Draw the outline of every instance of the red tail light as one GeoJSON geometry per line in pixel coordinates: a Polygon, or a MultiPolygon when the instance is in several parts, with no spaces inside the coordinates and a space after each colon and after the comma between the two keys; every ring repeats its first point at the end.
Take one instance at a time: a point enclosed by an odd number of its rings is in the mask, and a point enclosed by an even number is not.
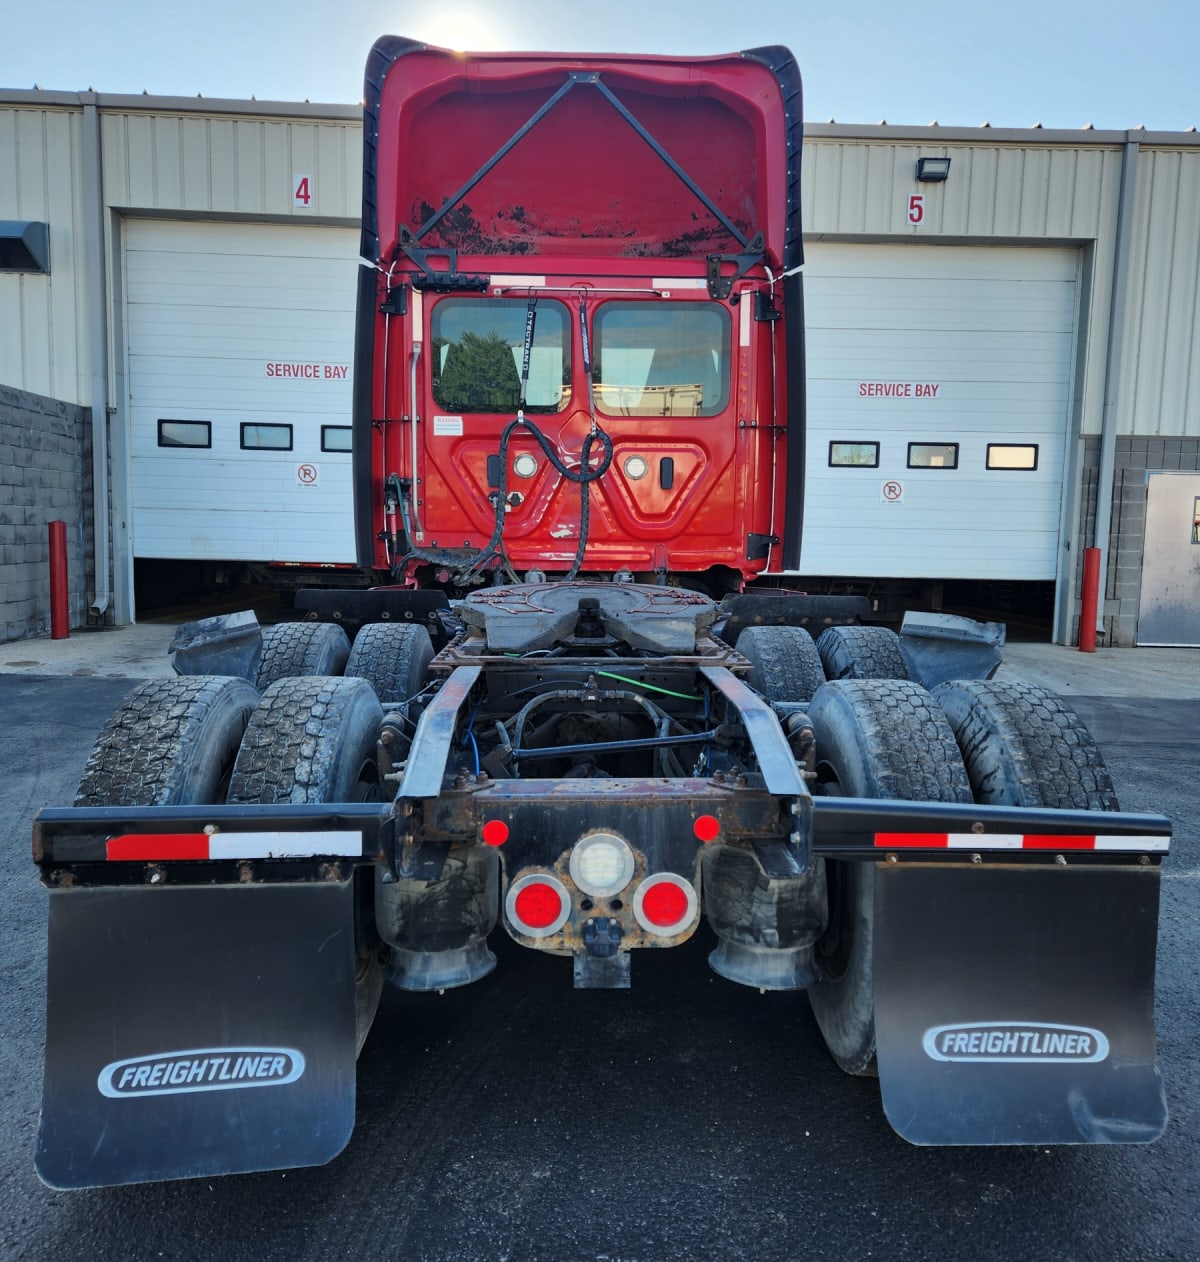
{"type": "Polygon", "coordinates": [[[561,929],[570,915],[571,901],[565,886],[556,878],[548,874],[534,873],[519,878],[510,886],[505,903],[507,916],[513,927],[526,936],[538,938],[551,936],[561,929]]]}
{"type": "Polygon", "coordinates": [[[694,919],[698,908],[698,900],[695,889],[688,881],[672,873],[660,873],[651,876],[642,882],[634,896],[633,907],[635,918],[645,931],[664,937],[677,935],[689,926],[694,919]]]}

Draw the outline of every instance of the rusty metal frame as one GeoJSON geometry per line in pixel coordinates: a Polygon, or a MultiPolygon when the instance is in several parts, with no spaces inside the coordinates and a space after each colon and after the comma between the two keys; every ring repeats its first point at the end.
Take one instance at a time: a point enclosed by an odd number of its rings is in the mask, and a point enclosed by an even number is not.
{"type": "Polygon", "coordinates": [[[482,674],[482,666],[478,664],[459,666],[447,679],[421,717],[408,754],[405,773],[397,795],[397,799],[436,798],[442,791],[446,767],[457,727],[459,711],[482,674]]]}

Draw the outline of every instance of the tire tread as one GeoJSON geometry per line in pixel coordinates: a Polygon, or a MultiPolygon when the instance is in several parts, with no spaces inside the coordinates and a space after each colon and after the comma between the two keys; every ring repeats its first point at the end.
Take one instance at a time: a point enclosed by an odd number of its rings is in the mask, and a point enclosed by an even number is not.
{"type": "Polygon", "coordinates": [[[365,741],[372,724],[377,735],[383,712],[370,684],[366,680],[323,676],[285,678],[269,686],[249,723],[234,765],[228,796],[229,802],[254,803],[321,803],[337,800],[333,793],[348,742],[365,741]]]}
{"type": "Polygon", "coordinates": [[[847,625],[828,627],[817,640],[817,648],[828,680],[855,679],[909,679],[909,673],[900,649],[899,637],[891,630],[884,627],[847,625]]]}
{"type": "Polygon", "coordinates": [[[752,626],[744,629],[738,637],[736,648],[752,665],[746,681],[771,702],[808,703],[826,680],[820,656],[809,632],[803,628],[790,626],[752,626]]]}
{"type": "Polygon", "coordinates": [[[427,629],[418,625],[381,622],[363,625],[355,638],[343,671],[345,676],[363,678],[371,683],[380,699],[385,702],[405,702],[418,692],[426,681],[428,665],[433,656],[433,647],[427,629]]]}
{"type": "Polygon", "coordinates": [[[332,623],[304,621],[277,624],[264,631],[262,639],[262,654],[257,674],[257,686],[262,692],[280,679],[288,677],[324,675],[341,675],[350,652],[350,642],[343,628],[332,623]]]}
{"type": "Polygon", "coordinates": [[[946,682],[934,690],[934,697],[947,712],[971,780],[977,803],[1116,812],[1119,806],[1113,783],[1094,739],[1072,709],[1062,699],[1040,687],[1023,681],[970,680],[946,682]]]}
{"type": "Polygon", "coordinates": [[[108,719],[85,766],[75,799],[76,807],[186,805],[193,797],[198,778],[213,789],[221,781],[258,699],[256,691],[246,681],[230,677],[196,675],[151,679],[132,690],[108,719]],[[202,766],[206,759],[212,759],[213,766],[202,766]]]}

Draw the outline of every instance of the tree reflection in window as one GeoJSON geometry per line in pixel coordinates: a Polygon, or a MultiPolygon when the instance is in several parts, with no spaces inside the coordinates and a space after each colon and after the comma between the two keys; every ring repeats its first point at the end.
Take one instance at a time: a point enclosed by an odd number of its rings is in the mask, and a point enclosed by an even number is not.
{"type": "MultiPolygon", "coordinates": [[[[449,298],[438,303],[432,315],[432,391],[437,406],[455,413],[486,413],[515,414],[520,404],[521,376],[527,308],[524,300],[449,298]]],[[[570,400],[570,356],[565,350],[568,325],[562,304],[544,301],[538,304],[525,407],[531,413],[558,412],[570,400]]]]}

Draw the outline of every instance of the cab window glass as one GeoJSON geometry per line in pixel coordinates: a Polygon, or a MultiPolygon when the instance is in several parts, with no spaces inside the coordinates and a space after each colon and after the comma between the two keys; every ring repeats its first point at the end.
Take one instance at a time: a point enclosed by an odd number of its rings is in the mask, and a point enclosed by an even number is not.
{"type": "Polygon", "coordinates": [[[729,398],[731,324],[728,309],[713,302],[612,302],[601,305],[595,318],[593,380],[597,408],[608,415],[710,417],[725,409],[729,398]]]}
{"type": "MultiPolygon", "coordinates": [[[[451,298],[440,301],[432,312],[432,389],[435,402],[449,412],[514,414],[520,405],[522,364],[528,302],[521,300],[473,298],[451,298]]],[[[541,301],[537,306],[525,410],[543,413],[559,411],[569,400],[569,331],[565,310],[560,303],[541,301]]]]}

